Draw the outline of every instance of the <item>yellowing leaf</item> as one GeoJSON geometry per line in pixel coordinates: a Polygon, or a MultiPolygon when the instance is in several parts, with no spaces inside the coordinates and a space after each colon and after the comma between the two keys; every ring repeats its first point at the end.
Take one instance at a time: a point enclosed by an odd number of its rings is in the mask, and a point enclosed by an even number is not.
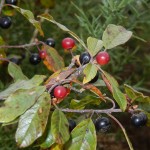
{"type": "Polygon", "coordinates": [[[47,51],[47,55],[44,61],[43,62],[49,70],[56,72],[57,71],[63,68],[64,68],[64,60],[63,59],[54,48],[50,47],[45,45],[42,49],[46,50],[47,51]]]}
{"type": "Polygon", "coordinates": [[[106,49],[110,49],[122,44],[123,44],[128,41],[131,37],[132,36],[132,32],[131,31],[127,31],[124,27],[120,26],[117,26],[113,24],[109,24],[105,30],[103,34],[103,37],[102,38],[103,44],[106,49]]]}

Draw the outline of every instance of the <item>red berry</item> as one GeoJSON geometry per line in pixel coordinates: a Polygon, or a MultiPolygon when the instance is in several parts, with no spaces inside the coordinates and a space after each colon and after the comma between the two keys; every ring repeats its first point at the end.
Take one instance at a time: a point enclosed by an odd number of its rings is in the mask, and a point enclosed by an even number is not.
{"type": "Polygon", "coordinates": [[[58,86],[54,88],[54,96],[57,98],[64,98],[67,94],[67,89],[63,86],[58,86]]]}
{"type": "Polygon", "coordinates": [[[98,64],[103,65],[109,64],[107,63],[110,61],[110,57],[108,53],[103,51],[104,52],[99,52],[96,56],[96,60],[98,64]]]}
{"type": "Polygon", "coordinates": [[[43,50],[39,52],[39,55],[41,59],[45,59],[47,55],[46,51],[44,50],[43,50]]]}
{"type": "Polygon", "coordinates": [[[62,46],[63,48],[68,50],[73,48],[75,46],[75,42],[74,39],[67,37],[68,38],[64,38],[62,41],[62,46]]]}

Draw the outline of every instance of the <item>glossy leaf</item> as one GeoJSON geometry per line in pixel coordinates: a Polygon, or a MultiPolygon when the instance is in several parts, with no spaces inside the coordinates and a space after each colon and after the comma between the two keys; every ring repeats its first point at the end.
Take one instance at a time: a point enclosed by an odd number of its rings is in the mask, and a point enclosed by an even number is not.
{"type": "Polygon", "coordinates": [[[52,115],[51,122],[51,131],[55,140],[55,142],[59,144],[63,144],[68,141],[70,136],[69,133],[69,124],[67,119],[63,112],[60,112],[62,111],[56,109],[53,113],[52,115]]]}
{"type": "Polygon", "coordinates": [[[21,116],[19,122],[16,134],[16,141],[20,148],[26,147],[32,144],[35,140],[41,136],[45,130],[48,119],[48,117],[50,109],[50,96],[49,94],[45,92],[39,97],[36,103],[21,116]]]}
{"type": "Polygon", "coordinates": [[[89,52],[92,56],[94,56],[102,49],[103,45],[103,41],[100,40],[92,37],[88,37],[87,41],[87,45],[89,52]]]}
{"type": "Polygon", "coordinates": [[[92,120],[90,119],[86,119],[81,122],[75,127],[71,133],[71,138],[66,147],[66,150],[96,150],[97,139],[96,134],[95,127],[92,120]]]}
{"type": "Polygon", "coordinates": [[[83,72],[85,76],[83,80],[83,84],[87,83],[93,79],[96,75],[97,73],[97,69],[95,65],[90,63],[89,63],[85,68],[83,71],[83,72]]]}
{"type": "Polygon", "coordinates": [[[9,96],[7,100],[5,101],[3,106],[1,107],[0,108],[0,121],[1,123],[5,123],[10,122],[17,118],[17,117],[21,115],[34,104],[39,96],[45,91],[45,87],[43,86],[40,86],[33,88],[29,90],[19,90],[9,96]]]}
{"type": "Polygon", "coordinates": [[[43,150],[44,149],[51,147],[51,144],[52,146],[55,142],[55,141],[52,134],[51,127],[51,115],[49,115],[49,119],[48,122],[44,135],[43,136],[45,137],[41,137],[42,142],[41,142],[40,146],[43,150]]]}
{"type": "Polygon", "coordinates": [[[48,21],[49,21],[53,23],[59,27],[59,28],[68,33],[72,36],[86,49],[87,49],[84,42],[73,32],[63,25],[55,21],[53,17],[51,15],[47,14],[43,14],[37,17],[39,17],[47,20],[48,21]]]}
{"type": "Polygon", "coordinates": [[[9,5],[14,8],[19,12],[25,17],[26,17],[31,24],[38,30],[41,36],[45,36],[44,35],[43,31],[39,22],[35,20],[33,13],[29,10],[26,10],[14,5],[9,5]]]}
{"type": "Polygon", "coordinates": [[[14,81],[21,80],[28,80],[28,79],[23,73],[20,67],[14,63],[10,62],[9,63],[8,68],[8,72],[14,80],[14,81]]]}
{"type": "Polygon", "coordinates": [[[136,101],[144,103],[150,103],[150,96],[144,96],[143,93],[139,92],[131,87],[131,86],[125,84],[124,86],[126,93],[131,100],[132,98],[132,101],[136,101]]]}
{"type": "Polygon", "coordinates": [[[43,62],[47,67],[48,69],[55,72],[63,68],[64,68],[65,64],[64,66],[64,60],[63,59],[54,48],[48,46],[44,46],[42,49],[46,50],[47,54],[47,55],[44,61],[43,62]]]}
{"type": "Polygon", "coordinates": [[[46,76],[40,75],[35,75],[34,77],[29,80],[24,80],[18,81],[12,84],[5,90],[1,92],[0,93],[0,99],[6,99],[11,94],[20,89],[30,89],[35,87],[39,85],[44,81],[45,77],[46,76]]]}
{"type": "Polygon", "coordinates": [[[132,32],[131,31],[127,31],[124,27],[115,25],[113,24],[109,24],[105,30],[103,34],[102,40],[103,42],[103,46],[104,44],[105,49],[110,49],[122,44],[123,44],[128,41],[131,37],[132,36],[132,32]]]}

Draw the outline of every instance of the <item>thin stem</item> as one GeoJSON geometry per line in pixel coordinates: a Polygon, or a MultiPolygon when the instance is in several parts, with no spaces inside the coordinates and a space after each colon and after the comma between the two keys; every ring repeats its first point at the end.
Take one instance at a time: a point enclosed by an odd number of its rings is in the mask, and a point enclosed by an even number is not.
{"type": "Polygon", "coordinates": [[[129,138],[128,137],[128,136],[125,129],[121,123],[112,115],[109,113],[106,114],[113,119],[120,127],[122,130],[124,134],[130,149],[130,150],[134,150],[129,138]]]}
{"type": "Polygon", "coordinates": [[[39,42],[30,43],[30,44],[16,45],[2,45],[1,44],[0,49],[3,48],[24,48],[36,46],[40,44],[44,44],[42,42],[38,41],[39,42]]]}
{"type": "Polygon", "coordinates": [[[5,2],[5,0],[1,0],[0,7],[0,14],[1,14],[3,6],[5,2]]]}

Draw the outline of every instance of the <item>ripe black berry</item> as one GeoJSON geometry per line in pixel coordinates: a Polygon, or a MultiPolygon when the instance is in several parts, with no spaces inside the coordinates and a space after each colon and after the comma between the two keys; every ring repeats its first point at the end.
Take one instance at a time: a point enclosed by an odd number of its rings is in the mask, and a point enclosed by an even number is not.
{"type": "Polygon", "coordinates": [[[21,60],[21,59],[13,57],[14,58],[10,58],[9,60],[14,63],[18,65],[20,64],[21,60]]]}
{"type": "Polygon", "coordinates": [[[147,115],[144,113],[142,112],[138,114],[133,114],[131,118],[131,122],[134,126],[139,127],[146,125],[147,121],[147,115]]]}
{"type": "Polygon", "coordinates": [[[30,61],[31,64],[36,65],[40,63],[41,61],[41,59],[38,53],[33,53],[30,57],[29,61],[30,61]]]}
{"type": "Polygon", "coordinates": [[[81,65],[84,65],[90,62],[91,57],[89,53],[85,52],[81,54],[79,58],[81,65]]]}
{"type": "Polygon", "coordinates": [[[109,131],[107,130],[110,129],[111,124],[109,119],[105,117],[100,118],[96,119],[95,123],[95,127],[97,131],[105,132],[109,131]]]}
{"type": "Polygon", "coordinates": [[[12,22],[10,17],[6,16],[2,17],[0,19],[0,27],[4,29],[7,29],[11,26],[12,22]]]}
{"type": "Polygon", "coordinates": [[[6,4],[17,5],[17,0],[5,0],[5,2],[6,4]]]}
{"type": "Polygon", "coordinates": [[[90,81],[88,82],[90,83],[94,83],[98,80],[99,76],[99,72],[97,72],[96,76],[90,81]]]}
{"type": "Polygon", "coordinates": [[[68,120],[69,124],[69,131],[71,132],[76,126],[76,122],[74,120],[70,119],[68,120]]]}
{"type": "Polygon", "coordinates": [[[53,47],[54,49],[55,45],[55,40],[51,38],[48,38],[45,43],[49,46],[53,47]]]}

